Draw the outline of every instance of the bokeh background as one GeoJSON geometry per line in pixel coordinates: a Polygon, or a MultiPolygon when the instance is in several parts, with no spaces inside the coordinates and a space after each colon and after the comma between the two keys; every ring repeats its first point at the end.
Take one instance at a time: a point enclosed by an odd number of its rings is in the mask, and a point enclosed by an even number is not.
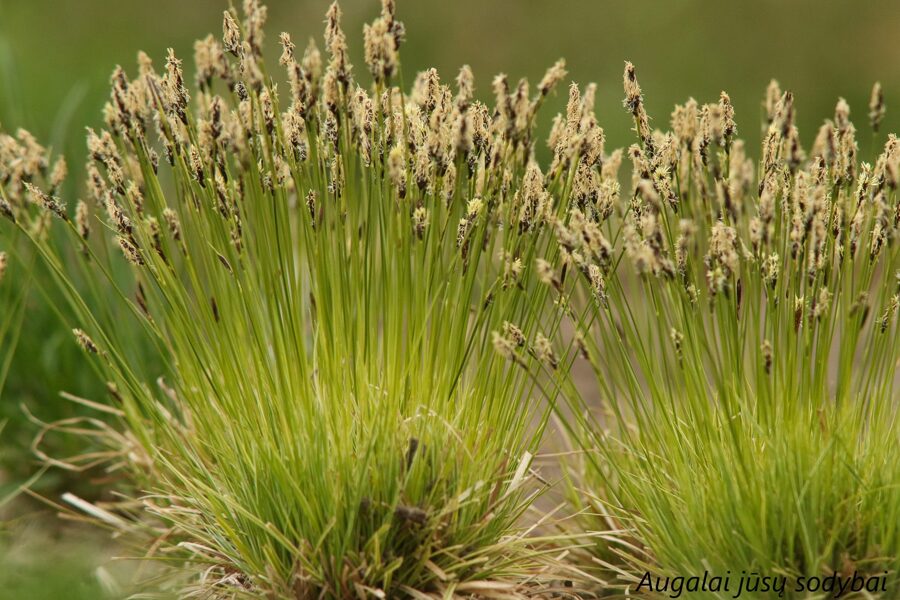
{"type": "MultiPolygon", "coordinates": [[[[871,85],[881,80],[888,108],[885,131],[900,131],[900,4],[897,0],[461,0],[398,0],[398,15],[407,25],[408,39],[401,51],[405,81],[409,84],[418,70],[435,65],[446,82],[452,80],[462,64],[470,64],[476,74],[479,97],[490,99],[490,79],[499,72],[536,81],[557,58],[566,57],[572,81],[598,83],[597,112],[610,148],[632,144],[631,123],[621,106],[623,60],[635,62],[654,126],[666,127],[673,105],[692,96],[701,102],[716,101],[721,90],[728,91],[736,108],[739,130],[754,155],[760,139],[761,99],[771,77],[794,92],[801,137],[808,146],[822,120],[831,116],[838,96],[848,100],[858,129],[862,157],[872,156],[872,138],[866,123],[871,85]]],[[[193,41],[209,32],[220,35],[222,12],[229,0],[0,0],[0,123],[7,130],[25,127],[66,155],[75,174],[85,158],[83,127],[100,125],[110,71],[119,63],[133,74],[137,50],[143,49],[162,66],[166,49],[172,46],[190,69],[193,41]]],[[[4,507],[0,517],[0,598],[34,599],[119,597],[106,559],[119,551],[102,538],[57,523],[52,511],[35,502],[4,507]]],[[[18,407],[23,402],[44,419],[65,415],[56,392],[62,387],[90,397],[98,389],[66,332],[61,330],[40,295],[32,292],[16,358],[0,398],[0,417],[8,421],[0,436],[0,492],[14,487],[37,468],[24,447],[35,432],[18,407]]],[[[330,0],[269,0],[269,53],[277,59],[277,33],[288,30],[301,48],[310,35],[320,41],[324,15],[330,0]]],[[[361,44],[362,24],[379,14],[379,0],[344,0],[344,25],[358,72],[365,78],[361,44]]],[[[53,502],[72,481],[51,473],[41,479],[37,488],[53,502]]],[[[545,132],[554,113],[564,108],[565,92],[552,97],[541,122],[545,132]]]]}

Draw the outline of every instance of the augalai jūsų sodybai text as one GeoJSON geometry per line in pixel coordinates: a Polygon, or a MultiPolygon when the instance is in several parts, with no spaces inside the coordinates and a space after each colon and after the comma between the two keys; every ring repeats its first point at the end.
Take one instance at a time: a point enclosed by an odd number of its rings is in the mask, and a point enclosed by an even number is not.
{"type": "Polygon", "coordinates": [[[696,593],[718,594],[722,598],[758,598],[761,593],[771,598],[784,598],[796,593],[814,593],[827,594],[827,597],[840,598],[852,593],[866,592],[876,594],[887,592],[888,572],[878,575],[864,575],[855,571],[850,575],[835,574],[823,576],[804,576],[793,578],[780,575],[766,575],[755,571],[735,573],[727,571],[723,574],[717,574],[704,571],[702,575],[680,576],[671,577],[654,575],[649,571],[644,573],[639,582],[631,587],[634,593],[649,592],[666,595],[673,599],[696,593]]]}

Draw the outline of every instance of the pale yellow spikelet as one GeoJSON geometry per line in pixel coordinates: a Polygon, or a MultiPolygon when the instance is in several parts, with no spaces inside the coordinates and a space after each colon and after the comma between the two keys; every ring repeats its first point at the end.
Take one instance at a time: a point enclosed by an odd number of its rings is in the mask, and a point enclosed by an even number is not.
{"type": "Polygon", "coordinates": [[[261,57],[264,38],[264,29],[268,14],[266,6],[261,4],[258,0],[244,0],[243,5],[243,10],[245,17],[245,24],[246,41],[255,57],[261,57]]]}
{"type": "Polygon", "coordinates": [[[0,251],[0,282],[2,282],[8,267],[8,253],[0,251]]]}
{"type": "Polygon", "coordinates": [[[349,84],[351,67],[349,62],[348,49],[345,35],[341,27],[342,12],[337,2],[333,2],[326,15],[325,39],[330,58],[328,69],[332,71],[337,82],[345,88],[349,84]]]}
{"type": "Polygon", "coordinates": [[[456,80],[457,89],[456,104],[460,111],[464,111],[472,101],[474,97],[474,76],[470,65],[463,65],[458,74],[456,80]]]}
{"type": "Polygon", "coordinates": [[[181,240],[181,228],[179,219],[176,212],[170,208],[166,208],[163,212],[163,216],[166,222],[170,232],[174,240],[179,241],[181,240]]]}
{"type": "Polygon", "coordinates": [[[883,334],[887,329],[893,316],[898,312],[898,308],[900,308],[900,294],[894,294],[891,298],[887,307],[880,320],[880,330],[883,334]]]}
{"type": "Polygon", "coordinates": [[[309,80],[314,82],[321,78],[323,74],[323,63],[320,51],[314,39],[310,38],[301,61],[302,68],[309,80]]]}
{"type": "Polygon", "coordinates": [[[398,53],[397,40],[392,31],[388,20],[383,17],[379,17],[371,24],[366,24],[363,29],[364,37],[364,59],[376,83],[382,84],[390,80],[396,72],[398,64],[398,53]]]}
{"type": "Polygon", "coordinates": [[[671,126],[674,133],[680,143],[686,148],[691,149],[694,139],[697,137],[699,128],[699,109],[697,101],[691,98],[683,105],[677,105],[674,110],[671,116],[671,126]]]}
{"type": "Polygon", "coordinates": [[[719,105],[722,116],[723,137],[726,139],[726,143],[730,143],[737,132],[734,109],[730,97],[725,91],[721,91],[719,105]]]}
{"type": "Polygon", "coordinates": [[[499,332],[495,330],[491,332],[492,345],[497,353],[504,358],[509,359],[515,359],[515,344],[510,340],[499,332]]]}
{"type": "Polygon", "coordinates": [[[75,220],[77,233],[82,240],[87,241],[90,236],[91,227],[90,226],[90,217],[87,204],[83,201],[79,200],[76,206],[76,218],[75,220]]]}
{"type": "Polygon", "coordinates": [[[279,59],[279,64],[286,67],[296,62],[295,57],[295,51],[296,47],[291,38],[290,33],[282,32],[279,37],[279,41],[282,47],[282,53],[279,59]]]}
{"type": "Polygon", "coordinates": [[[561,282],[551,264],[544,259],[538,258],[535,263],[537,276],[542,284],[550,285],[559,291],[561,291],[561,282]]]}
{"type": "Polygon", "coordinates": [[[68,167],[64,157],[59,157],[55,163],[51,172],[49,182],[50,180],[50,194],[53,195],[58,191],[64,182],[68,174],[68,167]]]}
{"type": "Polygon", "coordinates": [[[636,79],[635,68],[631,62],[626,61],[625,64],[623,79],[623,85],[625,94],[624,103],[625,108],[632,112],[636,111],[638,107],[642,102],[642,94],[640,86],[636,79]]]}
{"type": "Polygon", "coordinates": [[[693,220],[689,219],[681,219],[678,226],[679,234],[675,244],[675,255],[676,267],[679,273],[683,276],[686,272],[688,260],[694,244],[694,240],[697,232],[697,227],[693,220]]]}
{"type": "Polygon", "coordinates": [[[553,350],[552,343],[547,337],[540,333],[537,333],[534,344],[534,351],[539,361],[540,361],[546,366],[554,370],[558,368],[558,360],[553,350]]]}
{"type": "Polygon", "coordinates": [[[503,264],[502,283],[504,289],[517,283],[523,271],[523,265],[522,260],[511,253],[504,250],[500,252],[499,257],[503,264]]]}
{"type": "Polygon", "coordinates": [[[737,250],[737,233],[734,228],[726,225],[721,221],[717,221],[713,226],[710,234],[707,254],[705,259],[707,270],[707,282],[712,296],[724,291],[730,278],[738,272],[740,257],[737,250]]]}
{"type": "Polygon", "coordinates": [[[827,287],[822,287],[812,307],[812,318],[818,321],[822,319],[828,312],[831,306],[833,294],[827,287]]]}
{"type": "Polygon", "coordinates": [[[405,198],[407,191],[407,162],[403,146],[398,144],[391,148],[388,157],[388,175],[396,189],[400,198],[405,198]]]}
{"type": "Polygon", "coordinates": [[[782,97],[782,93],[778,80],[772,79],[767,87],[764,105],[768,123],[772,124],[775,120],[778,114],[778,105],[782,97]]]}

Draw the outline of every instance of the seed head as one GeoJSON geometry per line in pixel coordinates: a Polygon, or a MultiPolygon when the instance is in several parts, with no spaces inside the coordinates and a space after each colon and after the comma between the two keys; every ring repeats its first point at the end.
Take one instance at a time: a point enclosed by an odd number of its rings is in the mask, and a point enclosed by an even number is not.
{"type": "Polygon", "coordinates": [[[506,359],[515,359],[516,356],[515,351],[515,344],[510,340],[499,332],[495,330],[491,332],[492,344],[496,352],[506,359]]]}
{"type": "Polygon", "coordinates": [[[737,132],[734,114],[734,109],[729,96],[725,91],[721,91],[719,105],[722,116],[722,122],[723,136],[726,141],[728,145],[737,132]]]}
{"type": "Polygon", "coordinates": [[[364,25],[364,53],[365,61],[376,83],[386,83],[395,74],[398,63],[398,53],[397,40],[391,30],[389,22],[383,17],[379,17],[371,24],[364,25]]]}
{"type": "Polygon", "coordinates": [[[876,133],[879,130],[880,124],[884,117],[886,110],[881,82],[875,82],[872,89],[869,105],[869,117],[871,126],[876,133]]]}
{"type": "Polygon", "coordinates": [[[516,347],[524,347],[527,341],[523,333],[520,328],[510,322],[504,321],[503,326],[503,333],[504,337],[511,341],[516,347]]]}
{"type": "Polygon", "coordinates": [[[163,81],[163,91],[167,110],[172,114],[176,116],[185,124],[187,124],[187,109],[189,101],[189,94],[185,85],[182,65],[182,61],[176,57],[173,48],[168,49],[166,68],[166,75],[163,81]]]}
{"type": "Polygon", "coordinates": [[[653,147],[651,137],[651,132],[649,122],[649,117],[644,107],[641,90],[636,78],[634,65],[630,62],[626,62],[623,78],[625,95],[623,102],[624,107],[630,111],[635,120],[635,129],[639,138],[647,150],[649,154],[653,154],[653,147]]]}
{"type": "Polygon", "coordinates": [[[246,41],[249,45],[251,50],[256,57],[262,57],[262,46],[264,38],[264,28],[267,18],[267,7],[263,5],[257,0],[244,0],[243,7],[243,11],[245,15],[245,29],[247,38],[246,41]]]}
{"type": "Polygon", "coordinates": [[[550,263],[544,259],[538,258],[536,261],[536,272],[540,281],[544,284],[553,286],[557,291],[561,291],[562,287],[561,282],[550,263]]]}
{"type": "Polygon", "coordinates": [[[795,296],[794,303],[794,328],[795,332],[799,330],[802,324],[803,320],[803,316],[806,304],[805,297],[801,295],[802,296],[795,296]]]}
{"type": "Polygon", "coordinates": [[[193,177],[201,187],[205,187],[205,176],[203,162],[200,152],[197,148],[198,147],[191,145],[189,157],[190,159],[191,172],[193,177]]]}
{"type": "Polygon", "coordinates": [[[413,225],[415,234],[418,239],[422,239],[425,231],[429,223],[429,214],[427,208],[420,206],[413,211],[413,225]]]}
{"type": "Polygon", "coordinates": [[[675,352],[677,358],[681,363],[682,357],[682,350],[684,339],[685,338],[684,334],[673,327],[670,330],[670,338],[672,342],[675,352]]]}
{"type": "Polygon", "coordinates": [[[705,261],[707,268],[707,280],[711,296],[724,290],[731,276],[737,273],[739,266],[739,256],[736,245],[737,237],[736,230],[732,227],[727,226],[721,221],[717,221],[713,226],[709,240],[709,246],[705,261]]]}
{"type": "Polygon", "coordinates": [[[309,215],[312,229],[315,230],[317,223],[317,195],[314,189],[310,189],[306,196],[306,205],[309,215]]]}
{"type": "Polygon", "coordinates": [[[163,212],[163,216],[173,237],[174,240],[179,241],[181,240],[181,231],[180,222],[175,211],[167,207],[163,212]]]}
{"type": "Polygon", "coordinates": [[[236,57],[241,53],[242,43],[240,29],[231,11],[225,11],[223,25],[223,45],[226,50],[236,57]]]}
{"type": "Polygon", "coordinates": [[[601,305],[606,306],[608,301],[608,297],[606,291],[606,282],[601,268],[594,264],[588,265],[588,277],[590,281],[591,289],[594,297],[601,305]]]}
{"type": "Polygon", "coordinates": [[[135,266],[144,266],[144,259],[136,245],[132,241],[121,235],[116,238],[126,259],[135,266]]]}
{"type": "Polygon", "coordinates": [[[507,289],[511,285],[516,283],[521,275],[523,269],[523,265],[521,259],[513,256],[512,254],[506,251],[501,251],[499,257],[503,264],[503,273],[502,278],[503,284],[503,289],[507,289]]]}
{"type": "Polygon", "coordinates": [[[215,76],[225,77],[227,69],[227,63],[221,46],[214,36],[210,34],[206,38],[196,41],[194,45],[195,80],[197,87],[201,90],[208,90],[215,76]]]}
{"type": "Polygon", "coordinates": [[[551,341],[541,333],[537,333],[534,344],[534,351],[539,361],[554,370],[558,369],[558,360],[553,350],[551,341]]]}
{"type": "Polygon", "coordinates": [[[456,104],[458,109],[462,112],[466,110],[474,97],[474,75],[469,65],[463,65],[456,79],[457,89],[456,104]]]}
{"type": "Polygon", "coordinates": [[[62,185],[68,174],[68,168],[64,157],[60,157],[55,163],[50,176],[50,196],[56,193],[62,185]]]}
{"type": "Polygon", "coordinates": [[[82,330],[77,328],[73,329],[73,333],[79,346],[86,352],[93,354],[98,354],[99,352],[97,347],[91,338],[82,330]]]}
{"type": "Polygon", "coordinates": [[[398,144],[393,147],[388,156],[388,174],[397,191],[400,198],[405,198],[407,190],[407,165],[404,150],[402,146],[398,144]]]}
{"type": "Polygon", "coordinates": [[[521,205],[519,211],[519,229],[523,232],[530,230],[544,213],[549,199],[549,195],[544,188],[543,177],[539,167],[535,161],[531,161],[528,165],[523,179],[520,197],[521,205]]]}
{"type": "Polygon", "coordinates": [[[330,57],[329,68],[334,73],[336,80],[345,87],[349,84],[351,67],[349,63],[347,44],[345,35],[341,27],[342,12],[337,2],[333,2],[326,15],[325,40],[330,57]]]}
{"type": "Polygon", "coordinates": [[[772,79],[767,88],[765,102],[765,108],[767,116],[767,123],[772,124],[778,116],[778,106],[782,96],[782,92],[777,80],[772,79]]]}
{"type": "Polygon", "coordinates": [[[1,283],[6,272],[8,265],[8,256],[6,252],[0,252],[0,281],[1,283]]]}
{"type": "Polygon", "coordinates": [[[564,59],[560,59],[551,67],[547,71],[538,85],[538,91],[541,97],[547,96],[567,75],[566,64],[564,59]]]}
{"type": "Polygon", "coordinates": [[[671,126],[674,133],[679,142],[687,149],[691,149],[694,139],[698,136],[699,120],[699,108],[695,99],[691,98],[683,105],[677,105],[674,110],[671,116],[671,126]]]}
{"type": "MultiPolygon", "coordinates": [[[[26,182],[24,185],[31,197],[33,203],[52,213],[62,220],[67,221],[68,217],[65,207],[58,198],[50,196],[29,182],[26,182]]],[[[4,214],[7,214],[4,209],[4,214]]]]}
{"type": "Polygon", "coordinates": [[[772,346],[769,340],[764,340],[761,346],[761,352],[763,357],[764,367],[765,372],[767,375],[771,374],[772,367],[773,363],[773,351],[772,346]]]}
{"type": "Polygon", "coordinates": [[[679,222],[679,235],[676,241],[675,248],[675,253],[676,267],[679,273],[684,276],[686,272],[688,259],[697,230],[695,223],[689,219],[681,219],[679,222]]]}
{"type": "Polygon", "coordinates": [[[635,68],[631,62],[626,61],[623,78],[623,84],[625,95],[623,103],[625,108],[635,114],[642,102],[642,96],[641,89],[636,79],[635,68]]]}
{"type": "Polygon", "coordinates": [[[296,62],[294,54],[296,46],[292,41],[290,36],[287,32],[282,32],[279,39],[283,50],[279,60],[279,64],[286,67],[296,62]]]}
{"type": "Polygon", "coordinates": [[[0,197],[0,215],[1,215],[9,220],[14,223],[16,223],[16,219],[11,206],[6,200],[0,197]]]}
{"type": "Polygon", "coordinates": [[[817,321],[821,320],[828,312],[830,308],[833,294],[828,288],[823,286],[820,291],[812,307],[812,317],[817,321]]]}
{"type": "Polygon", "coordinates": [[[898,308],[900,308],[900,294],[896,294],[891,297],[890,302],[880,320],[880,329],[883,334],[886,331],[890,323],[891,318],[898,312],[898,308]]]}

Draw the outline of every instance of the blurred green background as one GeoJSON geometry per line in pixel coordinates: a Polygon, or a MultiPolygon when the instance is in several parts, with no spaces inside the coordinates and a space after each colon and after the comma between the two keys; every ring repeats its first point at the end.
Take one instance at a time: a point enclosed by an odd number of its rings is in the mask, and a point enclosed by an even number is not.
{"type": "MultiPolygon", "coordinates": [[[[534,83],[557,58],[566,57],[572,81],[598,83],[597,112],[611,148],[632,144],[631,123],[621,106],[623,60],[634,61],[654,125],[666,128],[673,105],[692,96],[703,103],[716,100],[721,89],[729,92],[736,108],[739,130],[755,155],[760,136],[761,98],[772,77],[795,93],[801,137],[808,146],[822,120],[831,116],[839,95],[849,101],[859,132],[861,156],[872,157],[866,107],[873,82],[881,80],[889,109],[882,130],[900,130],[900,0],[719,0],[455,0],[398,0],[398,16],[407,24],[408,38],[401,52],[407,86],[417,71],[434,65],[449,83],[463,63],[473,66],[481,98],[489,99],[491,76],[504,71],[514,81],[525,75],[534,83]]],[[[173,46],[190,71],[193,41],[211,31],[220,36],[222,12],[229,0],[0,0],[0,123],[7,130],[24,127],[66,154],[76,175],[85,157],[83,127],[101,125],[101,109],[107,97],[109,74],[117,63],[133,75],[137,50],[144,49],[161,67],[166,48],[173,46]]],[[[0,483],[21,481],[37,468],[25,447],[34,431],[17,408],[22,401],[47,420],[70,415],[57,394],[60,387],[97,399],[101,385],[92,379],[72,341],[37,293],[33,293],[17,356],[0,407],[0,416],[10,420],[0,439],[0,483]]],[[[0,529],[0,598],[98,598],[105,595],[95,570],[116,549],[59,528],[52,515],[32,518],[39,510],[31,505],[0,529]],[[48,560],[50,546],[60,549],[53,560],[48,560]]],[[[269,0],[268,48],[273,60],[278,57],[277,33],[289,31],[301,48],[310,35],[320,41],[324,15],[330,0],[269,0]]],[[[363,76],[361,25],[379,13],[379,0],[345,0],[344,22],[357,72],[363,76]]],[[[52,498],[80,483],[57,474],[42,479],[40,491],[52,498]]],[[[543,130],[565,103],[565,92],[556,94],[542,118],[543,130]]]]}

